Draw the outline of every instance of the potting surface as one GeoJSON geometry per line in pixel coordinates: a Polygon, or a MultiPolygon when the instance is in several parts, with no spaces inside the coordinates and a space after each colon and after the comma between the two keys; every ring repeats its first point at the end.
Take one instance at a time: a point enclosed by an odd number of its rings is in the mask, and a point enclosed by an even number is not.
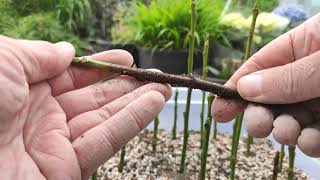
{"type": "MultiPolygon", "coordinates": [[[[181,155],[182,139],[183,133],[179,132],[176,140],[172,140],[171,131],[159,130],[158,137],[157,152],[153,153],[151,144],[152,136],[152,131],[145,130],[127,144],[126,149],[126,155],[125,159],[126,163],[122,173],[119,173],[117,168],[119,160],[119,153],[108,161],[98,169],[98,180],[119,179],[157,179],[161,180],[172,179],[198,179],[198,174],[200,166],[200,152],[199,133],[195,131],[190,131],[189,141],[187,155],[187,162],[186,173],[180,174],[176,172],[179,166],[181,155]]],[[[236,174],[236,179],[245,180],[271,179],[273,167],[273,160],[276,152],[270,140],[264,139],[255,139],[251,149],[250,157],[246,155],[246,138],[242,136],[239,146],[238,160],[236,174]]],[[[207,166],[207,173],[206,177],[209,179],[222,180],[228,180],[229,168],[229,162],[231,147],[231,136],[227,134],[218,134],[216,141],[211,137],[208,153],[207,166]]],[[[282,171],[278,176],[278,180],[287,179],[288,159],[285,157],[282,171]]],[[[300,170],[295,168],[295,179],[304,180],[309,178],[300,170]]]]}

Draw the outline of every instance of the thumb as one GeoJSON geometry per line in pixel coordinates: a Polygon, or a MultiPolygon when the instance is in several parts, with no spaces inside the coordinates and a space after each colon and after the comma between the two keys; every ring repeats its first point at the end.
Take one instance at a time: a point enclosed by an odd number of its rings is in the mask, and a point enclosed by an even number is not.
{"type": "Polygon", "coordinates": [[[291,63],[285,65],[267,69],[259,71],[253,73],[242,77],[237,83],[237,89],[242,97],[250,101],[271,104],[282,104],[293,103],[307,100],[315,98],[320,96],[320,90],[319,92],[320,84],[320,51],[291,63]]]}
{"type": "Polygon", "coordinates": [[[26,77],[29,83],[35,83],[52,77],[58,74],[63,72],[70,64],[75,54],[75,50],[73,46],[69,43],[65,42],[61,42],[54,44],[48,42],[42,41],[37,41],[19,40],[3,37],[5,36],[0,36],[0,44],[7,46],[8,52],[13,54],[11,61],[17,60],[21,64],[26,77]]]}

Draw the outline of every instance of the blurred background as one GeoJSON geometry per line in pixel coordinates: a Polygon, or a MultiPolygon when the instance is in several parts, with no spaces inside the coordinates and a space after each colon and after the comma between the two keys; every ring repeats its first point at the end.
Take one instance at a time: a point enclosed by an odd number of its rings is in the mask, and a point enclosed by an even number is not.
{"type": "MultiPolygon", "coordinates": [[[[116,48],[126,49],[133,54],[137,66],[144,68],[158,68],[165,72],[180,74],[187,73],[187,58],[188,36],[190,25],[190,0],[77,0],[0,0],[0,34],[16,38],[43,40],[52,42],[69,41],[75,46],[79,56],[116,48]]],[[[230,77],[243,59],[246,42],[251,21],[251,10],[255,0],[197,0],[197,16],[196,39],[195,64],[194,68],[195,74],[201,74],[202,50],[205,39],[210,41],[209,62],[209,77],[215,80],[219,79],[222,81],[230,77]]],[[[320,0],[259,0],[260,13],[258,17],[254,38],[254,51],[258,50],[283,33],[297,26],[320,11],[320,0]]]]}

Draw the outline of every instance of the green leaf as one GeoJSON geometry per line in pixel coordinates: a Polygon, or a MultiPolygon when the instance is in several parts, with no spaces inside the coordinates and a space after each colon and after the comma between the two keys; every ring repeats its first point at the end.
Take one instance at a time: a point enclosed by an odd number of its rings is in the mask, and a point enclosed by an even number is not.
{"type": "Polygon", "coordinates": [[[211,66],[207,66],[207,68],[208,72],[209,72],[215,76],[219,76],[221,72],[217,69],[211,66]]]}

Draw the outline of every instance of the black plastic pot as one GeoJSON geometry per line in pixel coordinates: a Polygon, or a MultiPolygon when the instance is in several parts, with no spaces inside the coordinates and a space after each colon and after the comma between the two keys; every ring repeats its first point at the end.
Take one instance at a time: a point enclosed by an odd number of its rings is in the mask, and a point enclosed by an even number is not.
{"type": "Polygon", "coordinates": [[[135,63],[137,64],[139,58],[139,54],[138,49],[135,44],[131,43],[122,43],[124,44],[118,43],[113,43],[112,41],[98,40],[93,40],[95,41],[91,41],[91,45],[93,48],[93,53],[101,52],[104,51],[114,49],[122,49],[128,51],[133,56],[134,60],[135,63]]]}
{"type": "MultiPolygon", "coordinates": [[[[187,65],[188,57],[188,50],[186,49],[164,50],[162,51],[156,50],[152,53],[152,49],[142,47],[140,48],[139,49],[139,60],[137,64],[138,67],[146,69],[153,68],[155,68],[167,73],[178,74],[187,74],[187,70],[188,64],[187,65]]],[[[202,66],[202,54],[200,50],[196,50],[194,54],[194,68],[198,68],[202,66]]]]}

